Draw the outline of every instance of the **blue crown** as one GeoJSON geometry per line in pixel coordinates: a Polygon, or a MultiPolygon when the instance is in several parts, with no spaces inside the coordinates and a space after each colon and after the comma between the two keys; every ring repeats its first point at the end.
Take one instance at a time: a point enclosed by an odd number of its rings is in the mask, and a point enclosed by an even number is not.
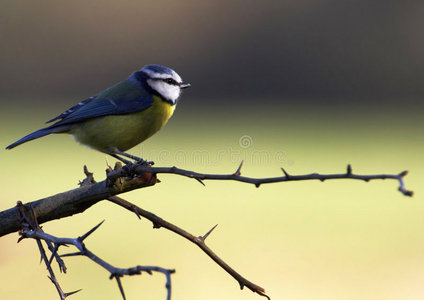
{"type": "Polygon", "coordinates": [[[147,65],[142,68],[141,71],[149,70],[155,73],[162,74],[168,74],[172,76],[172,75],[176,72],[171,69],[167,67],[159,65],[151,64],[152,65],[147,65]]]}

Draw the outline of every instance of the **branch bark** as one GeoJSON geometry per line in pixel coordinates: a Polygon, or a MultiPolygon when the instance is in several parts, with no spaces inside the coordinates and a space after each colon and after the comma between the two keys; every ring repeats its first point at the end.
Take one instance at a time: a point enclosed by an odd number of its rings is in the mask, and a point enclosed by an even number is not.
{"type": "MultiPolygon", "coordinates": [[[[114,195],[127,192],[136,189],[148,187],[154,185],[157,181],[156,176],[150,173],[146,173],[138,177],[126,178],[121,178],[114,180],[114,184],[110,184],[110,180],[106,180],[93,184],[88,185],[81,183],[81,187],[25,204],[25,206],[30,207],[34,210],[39,224],[53,220],[74,215],[75,214],[84,212],[88,208],[100,201],[114,195]]],[[[21,229],[20,215],[17,206],[1,212],[0,213],[0,237],[10,233],[15,232],[21,229]]]]}

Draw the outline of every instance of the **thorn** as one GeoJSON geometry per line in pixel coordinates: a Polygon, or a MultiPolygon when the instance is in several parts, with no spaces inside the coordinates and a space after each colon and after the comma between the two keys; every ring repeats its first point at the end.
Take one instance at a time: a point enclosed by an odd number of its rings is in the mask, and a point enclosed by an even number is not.
{"type": "Polygon", "coordinates": [[[66,274],[67,272],[67,268],[62,259],[61,263],[60,261],[59,263],[58,259],[60,259],[60,257],[57,257],[57,262],[58,262],[60,272],[66,274]]]}
{"type": "Polygon", "coordinates": [[[322,182],[324,182],[326,179],[322,177],[321,177],[318,179],[322,182]]]}
{"type": "Polygon", "coordinates": [[[199,236],[199,240],[200,239],[204,242],[206,239],[218,225],[217,223],[216,225],[211,228],[205,235],[201,236],[199,236]]]}
{"type": "Polygon", "coordinates": [[[266,299],[271,300],[271,299],[267,294],[266,296],[265,292],[259,291],[254,291],[257,293],[262,296],[268,298],[266,299]]]}
{"type": "Polygon", "coordinates": [[[78,256],[82,255],[82,252],[73,252],[75,253],[71,253],[60,255],[61,258],[64,257],[78,256]]]}
{"type": "Polygon", "coordinates": [[[259,188],[261,184],[260,183],[256,183],[255,186],[257,188],[259,188]]]}
{"type": "Polygon", "coordinates": [[[81,181],[79,181],[79,185],[81,186],[90,185],[96,183],[93,176],[93,173],[89,172],[87,167],[85,164],[83,167],[83,171],[86,177],[81,181]]]}
{"type": "Polygon", "coordinates": [[[407,175],[408,173],[408,171],[406,170],[398,174],[399,177],[403,177],[407,175]]]}
{"type": "Polygon", "coordinates": [[[88,169],[86,165],[83,166],[83,171],[86,176],[89,176],[90,175],[90,171],[89,173],[88,169]]]}
{"type": "Polygon", "coordinates": [[[243,165],[244,161],[242,160],[239,166],[234,174],[236,176],[240,176],[241,174],[241,169],[243,165]]]}
{"type": "Polygon", "coordinates": [[[244,284],[243,282],[239,281],[240,289],[243,290],[245,285],[244,284]]]}
{"type": "Polygon", "coordinates": [[[346,175],[351,175],[352,173],[352,168],[350,164],[347,165],[347,170],[346,175]]]}
{"type": "Polygon", "coordinates": [[[92,228],[92,229],[82,236],[78,238],[79,241],[83,241],[85,239],[92,233],[97,229],[98,229],[98,227],[102,225],[105,220],[104,220],[99,223],[99,224],[92,228]]]}
{"type": "Polygon", "coordinates": [[[291,176],[284,170],[286,169],[282,168],[281,169],[285,175],[287,179],[288,178],[291,176]]]}
{"type": "Polygon", "coordinates": [[[88,169],[86,165],[85,164],[83,168],[84,170],[84,174],[86,175],[86,179],[91,182],[93,181],[93,173],[88,171],[88,169]]]}
{"type": "Polygon", "coordinates": [[[121,281],[119,277],[120,276],[111,275],[116,279],[119,289],[124,300],[126,300],[125,294],[123,289],[121,281]]]}
{"type": "Polygon", "coordinates": [[[194,177],[194,179],[198,181],[198,182],[204,186],[205,186],[204,182],[199,178],[198,177],[194,177]]]}
{"type": "Polygon", "coordinates": [[[50,260],[48,261],[48,265],[50,266],[54,258],[56,253],[57,253],[59,247],[58,243],[57,245],[56,243],[52,253],[50,260]]]}
{"type": "Polygon", "coordinates": [[[78,289],[80,290],[76,290],[71,292],[65,293],[65,297],[67,297],[76,293],[80,292],[82,289],[78,289]]]}
{"type": "Polygon", "coordinates": [[[162,227],[162,225],[158,223],[154,222],[153,223],[153,229],[158,229],[162,227]]]}
{"type": "Polygon", "coordinates": [[[136,208],[137,207],[133,207],[133,212],[135,213],[139,220],[140,218],[141,220],[141,216],[136,208]]]}

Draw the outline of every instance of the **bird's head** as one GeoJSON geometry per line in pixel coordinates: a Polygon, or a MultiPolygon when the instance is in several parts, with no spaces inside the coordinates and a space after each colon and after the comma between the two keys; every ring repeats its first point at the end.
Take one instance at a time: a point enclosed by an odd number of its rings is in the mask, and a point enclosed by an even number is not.
{"type": "Polygon", "coordinates": [[[166,101],[174,105],[178,99],[181,94],[181,90],[190,87],[190,83],[184,83],[182,79],[175,71],[170,68],[164,66],[158,65],[147,65],[142,68],[139,72],[143,73],[146,84],[156,93],[160,96],[166,101]]]}

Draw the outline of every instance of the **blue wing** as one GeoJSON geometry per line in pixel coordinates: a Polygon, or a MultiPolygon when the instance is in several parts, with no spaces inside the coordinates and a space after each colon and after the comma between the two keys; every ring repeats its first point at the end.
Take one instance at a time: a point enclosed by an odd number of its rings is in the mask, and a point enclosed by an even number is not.
{"type": "Polygon", "coordinates": [[[48,121],[48,123],[58,120],[60,120],[49,127],[51,128],[55,128],[59,126],[67,125],[84,121],[98,117],[110,115],[120,115],[138,112],[149,108],[153,103],[153,99],[151,94],[147,92],[143,86],[137,86],[131,81],[127,79],[100,93],[81,102],[54,118],[48,121]]]}
{"type": "Polygon", "coordinates": [[[53,118],[46,122],[46,123],[50,123],[56,121],[60,119],[63,119],[83,106],[87,104],[91,101],[97,97],[95,96],[93,96],[89,98],[80,102],[76,105],[70,108],[59,115],[53,118]]]}
{"type": "MultiPolygon", "coordinates": [[[[144,95],[137,98],[131,100],[125,99],[101,99],[97,98],[93,99],[87,103],[82,105],[64,116],[62,120],[52,125],[53,126],[62,126],[62,125],[75,123],[102,116],[111,115],[119,115],[133,113],[138,112],[144,110],[148,108],[153,104],[153,100],[152,96],[148,95],[144,95]]],[[[58,119],[61,115],[56,118],[58,119]]]]}

